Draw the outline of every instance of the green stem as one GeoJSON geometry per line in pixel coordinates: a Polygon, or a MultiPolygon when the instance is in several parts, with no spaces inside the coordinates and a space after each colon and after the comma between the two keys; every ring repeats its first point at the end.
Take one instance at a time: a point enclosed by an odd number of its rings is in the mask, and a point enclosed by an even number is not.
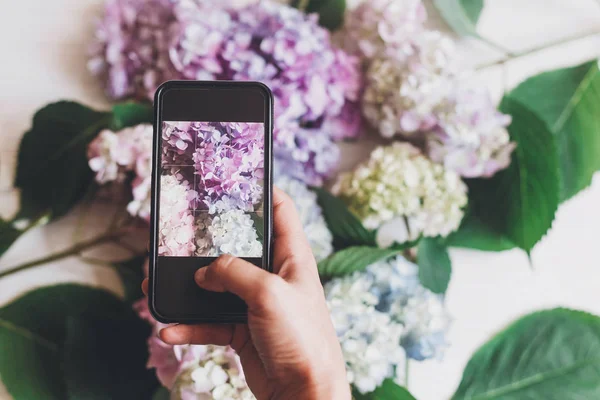
{"type": "MultiPolygon", "coordinates": [[[[499,65],[503,64],[513,59],[518,58],[532,54],[550,48],[558,46],[582,39],[594,36],[600,34],[597,30],[596,32],[592,32],[581,35],[574,36],[562,39],[531,48],[522,52],[510,53],[498,60],[488,63],[477,66],[475,70],[480,70],[499,65]]],[[[486,43],[491,44],[487,40],[486,43]]],[[[494,47],[499,48],[495,44],[494,47]]]]}
{"type": "Polygon", "coordinates": [[[44,264],[62,259],[70,256],[77,255],[83,251],[95,246],[106,243],[115,241],[127,233],[124,231],[118,231],[116,232],[112,232],[101,235],[89,240],[78,243],[66,249],[49,255],[44,257],[21,264],[0,272],[0,278],[1,278],[44,264]]]}

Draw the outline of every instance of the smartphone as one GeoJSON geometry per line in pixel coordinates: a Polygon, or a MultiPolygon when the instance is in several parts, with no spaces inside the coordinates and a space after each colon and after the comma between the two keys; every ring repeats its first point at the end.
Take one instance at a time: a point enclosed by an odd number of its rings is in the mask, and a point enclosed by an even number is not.
{"type": "Polygon", "coordinates": [[[153,149],[151,235],[149,281],[149,307],[156,320],[165,323],[239,323],[247,320],[247,307],[243,300],[233,294],[212,292],[199,288],[194,281],[194,273],[200,268],[205,267],[222,254],[230,254],[244,259],[256,267],[270,270],[272,231],[272,141],[273,97],[268,87],[259,82],[229,82],[169,81],[158,87],[154,101],[155,116],[153,149]]]}

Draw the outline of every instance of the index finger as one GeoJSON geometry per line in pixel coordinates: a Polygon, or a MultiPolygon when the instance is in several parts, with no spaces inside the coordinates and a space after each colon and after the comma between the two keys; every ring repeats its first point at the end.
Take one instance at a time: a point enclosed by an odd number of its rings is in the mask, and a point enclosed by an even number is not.
{"type": "Polygon", "coordinates": [[[292,199],[279,188],[274,187],[273,194],[273,213],[274,235],[275,242],[273,256],[274,272],[279,274],[281,268],[294,270],[299,267],[314,268],[314,260],[312,255],[312,251],[308,243],[302,224],[295,206],[292,199]],[[297,263],[291,263],[290,260],[306,260],[305,265],[296,265],[297,263]]]}

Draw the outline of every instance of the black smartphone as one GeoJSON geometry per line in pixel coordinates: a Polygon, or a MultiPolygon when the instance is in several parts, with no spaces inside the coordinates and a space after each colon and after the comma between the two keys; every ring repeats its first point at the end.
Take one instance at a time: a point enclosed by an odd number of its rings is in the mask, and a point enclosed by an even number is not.
{"type": "Polygon", "coordinates": [[[159,87],[154,98],[155,117],[153,151],[151,232],[149,283],[149,308],[158,321],[166,323],[237,323],[247,321],[247,307],[243,300],[231,293],[219,293],[203,290],[196,285],[193,276],[198,269],[207,266],[221,254],[230,254],[245,259],[255,266],[270,271],[272,230],[272,141],[273,97],[268,87],[258,82],[229,82],[169,81],[159,87]]]}

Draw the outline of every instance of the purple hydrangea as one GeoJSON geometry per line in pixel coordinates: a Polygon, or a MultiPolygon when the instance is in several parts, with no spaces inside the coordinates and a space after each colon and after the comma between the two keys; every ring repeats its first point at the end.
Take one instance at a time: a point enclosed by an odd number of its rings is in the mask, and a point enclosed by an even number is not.
{"type": "Polygon", "coordinates": [[[338,161],[338,151],[332,151],[334,141],[358,136],[361,125],[360,101],[362,90],[362,78],[358,59],[332,46],[328,31],[318,25],[316,15],[307,15],[286,5],[263,1],[240,8],[209,0],[174,0],[170,2],[155,0],[114,0],[108,3],[106,12],[97,34],[95,57],[91,61],[91,67],[103,77],[111,97],[151,97],[158,81],[172,78],[202,80],[255,80],[263,82],[271,88],[275,97],[274,154],[280,169],[311,184],[319,184],[333,173],[338,161]]]}
{"type": "Polygon", "coordinates": [[[168,50],[170,38],[170,30],[175,20],[173,13],[173,2],[169,0],[107,0],[105,4],[104,15],[97,25],[94,41],[91,48],[91,57],[87,67],[105,82],[105,89],[108,96],[115,99],[130,98],[146,99],[152,97],[155,90],[164,81],[176,78],[177,74],[169,61],[168,50]]]}
{"type": "Polygon", "coordinates": [[[254,205],[258,204],[262,198],[264,171],[264,127],[263,123],[207,122],[163,122],[162,158],[163,172],[181,174],[190,182],[199,196],[194,200],[193,207],[200,210],[206,210],[213,214],[218,212],[234,210],[254,211],[254,205]]]}

